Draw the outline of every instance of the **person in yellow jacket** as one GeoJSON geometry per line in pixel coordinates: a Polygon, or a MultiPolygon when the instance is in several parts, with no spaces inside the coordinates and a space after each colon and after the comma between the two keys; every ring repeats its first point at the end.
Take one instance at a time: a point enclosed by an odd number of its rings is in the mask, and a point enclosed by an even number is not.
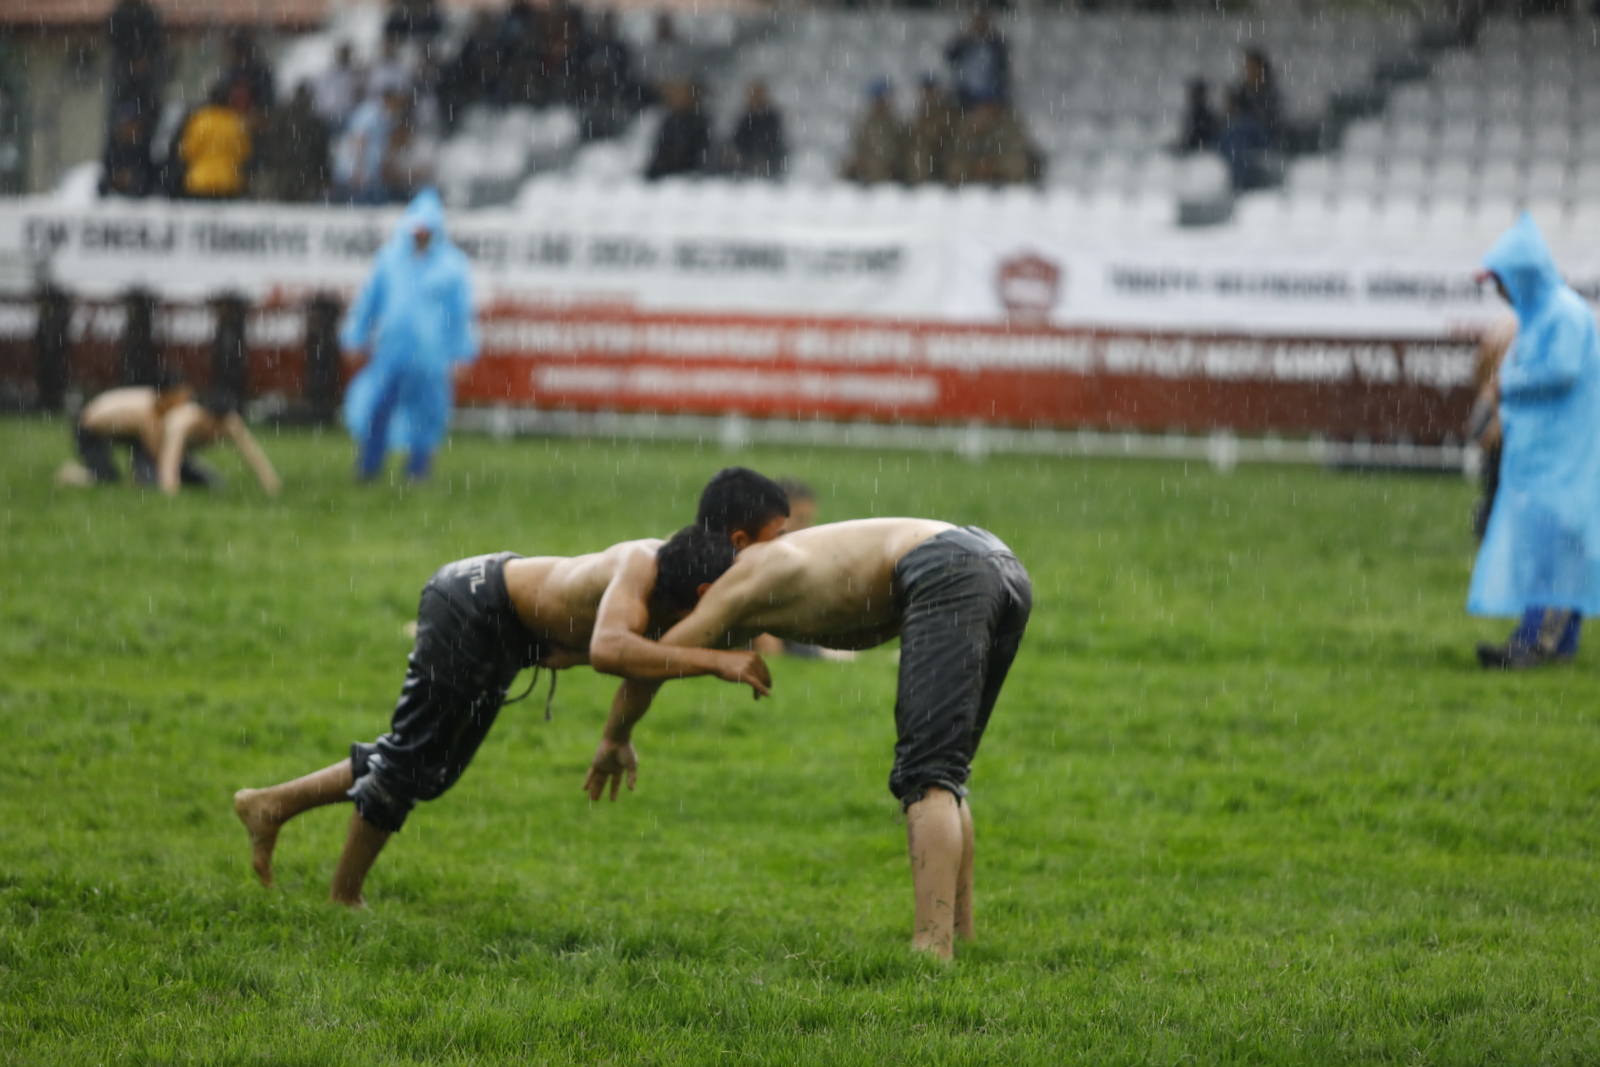
{"type": "Polygon", "coordinates": [[[186,167],[184,187],[189,196],[214,199],[233,198],[243,194],[246,183],[245,166],[251,155],[251,139],[248,123],[241,112],[230,105],[226,87],[220,86],[211,93],[207,105],[196,111],[186,123],[179,150],[186,167]]]}

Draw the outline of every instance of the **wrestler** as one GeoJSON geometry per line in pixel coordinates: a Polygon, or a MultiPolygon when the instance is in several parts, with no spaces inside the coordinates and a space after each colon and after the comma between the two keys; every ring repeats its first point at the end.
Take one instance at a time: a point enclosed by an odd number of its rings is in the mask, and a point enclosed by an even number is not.
{"type": "MultiPolygon", "coordinates": [[[[461,560],[441,568],[422,591],[415,643],[389,732],[375,742],[352,744],[350,756],[324,769],[268,789],[238,791],[234,808],[250,835],[253,868],[264,885],[272,885],[271,861],[279,829],[289,818],[312,808],[353,799],[355,808],[329,896],[336,903],[363,905],[363,881],[381,849],[418,801],[436,799],[460,777],[492,725],[516,675],[527,666],[557,670],[587,662],[587,649],[603,597],[628,608],[643,633],[657,634],[688,613],[699,596],[732,562],[735,552],[779,533],[789,513],[782,487],[751,470],[728,467],[712,477],[702,493],[696,521],[664,544],[657,540],[628,541],[589,556],[521,558],[510,552],[461,560]],[[623,573],[648,575],[648,583],[630,580],[625,594],[613,591],[623,573]]],[[[771,679],[758,655],[695,650],[679,657],[661,679],[710,674],[749,684],[757,697],[767,694],[771,679]]]]}
{"type": "MultiPolygon", "coordinates": [[[[906,814],[915,903],[914,947],[949,959],[956,939],[973,937],[973,822],[965,800],[971,764],[1024,633],[1032,605],[1031,582],[1023,566],[997,537],[980,529],[921,519],[864,519],[818,526],[750,547],[702,597],[690,615],[654,642],[622,603],[602,603],[589,651],[594,669],[625,677],[584,785],[593,799],[636,781],[637,759],[630,737],[662,681],[697,662],[685,659],[693,648],[713,649],[727,657],[762,632],[832,648],[861,649],[900,636],[901,654],[895,715],[898,737],[889,785],[906,814]]],[[[714,672],[725,679],[733,670],[733,661],[714,672]]]]}
{"type": "Polygon", "coordinates": [[[221,477],[191,454],[196,449],[226,439],[236,446],[267,494],[277,495],[282,483],[267,457],[238,414],[232,398],[218,391],[197,402],[192,386],[176,380],[159,387],[124,387],[105,391],[85,405],[74,427],[75,443],[81,462],[65,464],[55,477],[59,484],[77,487],[117,483],[122,478],[114,459],[116,446],[125,446],[131,451],[133,480],[139,485],[156,484],[167,495],[176,494],[183,485],[213,488],[221,483],[221,477]]]}

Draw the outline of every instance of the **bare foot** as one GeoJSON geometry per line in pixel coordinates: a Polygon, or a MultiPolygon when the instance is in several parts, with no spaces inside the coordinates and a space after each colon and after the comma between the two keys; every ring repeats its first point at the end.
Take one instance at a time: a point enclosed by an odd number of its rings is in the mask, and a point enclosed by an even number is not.
{"type": "Polygon", "coordinates": [[[96,482],[93,475],[84,465],[68,461],[58,470],[55,476],[55,484],[62,487],[85,488],[93,486],[96,482]]]}
{"type": "Polygon", "coordinates": [[[244,789],[234,794],[234,806],[236,814],[247,830],[252,850],[252,867],[263,885],[270,888],[273,884],[272,865],[273,851],[282,822],[260,797],[266,790],[244,789]]]}

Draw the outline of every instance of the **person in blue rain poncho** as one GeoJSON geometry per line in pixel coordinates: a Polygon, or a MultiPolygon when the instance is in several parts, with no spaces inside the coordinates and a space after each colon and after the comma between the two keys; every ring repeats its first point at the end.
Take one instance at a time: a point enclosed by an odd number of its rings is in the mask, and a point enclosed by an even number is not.
{"type": "Polygon", "coordinates": [[[434,190],[424,190],[410,203],[394,234],[378,254],[373,273],[346,317],[339,338],[348,358],[370,357],[368,363],[351,383],[345,399],[344,420],[358,447],[357,477],[364,481],[376,477],[389,450],[409,453],[407,473],[414,481],[428,477],[433,455],[448,428],[453,401],[453,375],[458,365],[475,359],[478,353],[467,258],[445,235],[442,203],[434,190]]]}
{"type": "Polygon", "coordinates": [[[1520,617],[1520,623],[1504,645],[1479,645],[1478,658],[1487,669],[1517,669],[1570,660],[1576,653],[1583,614],[1600,612],[1600,333],[1589,307],[1563,280],[1533,220],[1525,213],[1484,258],[1484,277],[1492,277],[1521,322],[1520,330],[1490,389],[1498,393],[1503,434],[1500,485],[1472,577],[1467,609],[1477,615],[1520,617]]]}

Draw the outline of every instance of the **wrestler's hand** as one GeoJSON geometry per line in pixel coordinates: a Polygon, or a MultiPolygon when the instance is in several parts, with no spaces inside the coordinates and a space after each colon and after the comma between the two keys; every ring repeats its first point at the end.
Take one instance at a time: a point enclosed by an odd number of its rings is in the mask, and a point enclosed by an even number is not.
{"type": "Polygon", "coordinates": [[[602,738],[583,786],[593,802],[600,799],[609,783],[611,801],[617,800],[620,785],[625,775],[628,790],[634,790],[637,777],[638,759],[631,742],[616,743],[608,738],[602,738]]]}
{"type": "Polygon", "coordinates": [[[746,684],[751,687],[755,699],[770,695],[772,680],[768,666],[758,653],[748,650],[735,650],[720,653],[717,660],[717,678],[736,684],[746,684]]]}

